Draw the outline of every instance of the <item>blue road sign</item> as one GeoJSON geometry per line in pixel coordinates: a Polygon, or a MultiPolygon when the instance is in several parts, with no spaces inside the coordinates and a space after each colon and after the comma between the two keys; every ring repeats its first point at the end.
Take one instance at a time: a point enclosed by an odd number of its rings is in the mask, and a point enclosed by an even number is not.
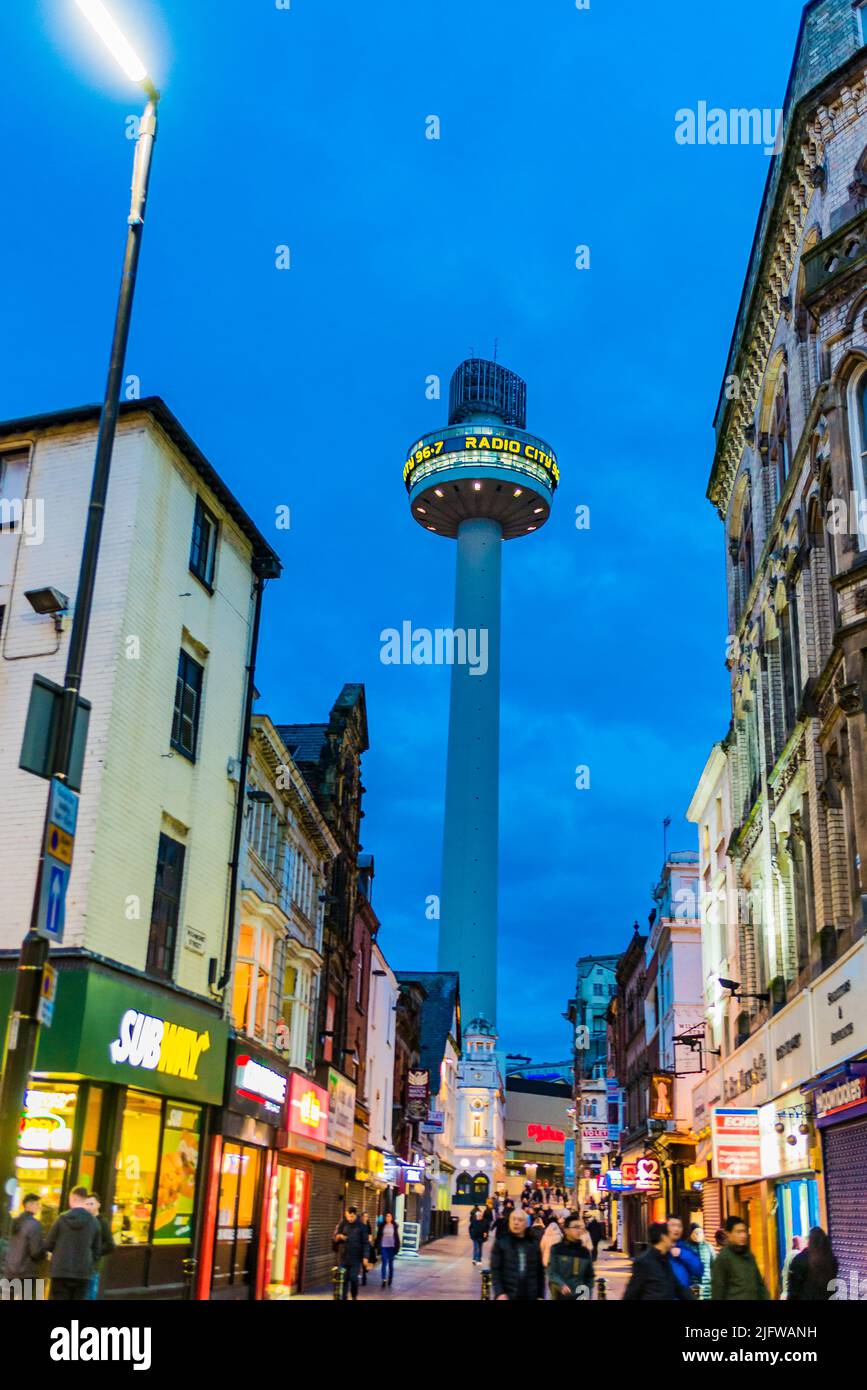
{"type": "Polygon", "coordinates": [[[44,862],[39,914],[36,928],[39,933],[58,943],[62,942],[65,918],[65,900],[70,868],[47,857],[44,862]]]}

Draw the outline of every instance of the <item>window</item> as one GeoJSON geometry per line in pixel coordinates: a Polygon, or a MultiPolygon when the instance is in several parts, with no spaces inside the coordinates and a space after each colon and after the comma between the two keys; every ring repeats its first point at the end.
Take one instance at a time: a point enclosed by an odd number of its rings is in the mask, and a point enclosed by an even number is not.
{"type": "Polygon", "coordinates": [[[864,549],[867,545],[862,518],[867,510],[867,367],[863,367],[854,374],[850,382],[848,396],[852,480],[855,506],[855,516],[849,519],[849,530],[853,532],[857,529],[859,549],[864,549]]]}
{"type": "Polygon", "coordinates": [[[239,934],[238,953],[234,976],[232,1015],[235,1027],[262,1041],[267,1041],[274,943],[273,933],[265,927],[243,922],[239,934]]]}
{"type": "Polygon", "coordinates": [[[30,458],[29,448],[8,450],[0,455],[0,532],[5,529],[15,532],[32,526],[32,509],[34,505],[26,496],[27,488],[27,475],[30,458]]]}
{"type": "Polygon", "coordinates": [[[860,0],[856,7],[856,14],[858,29],[858,41],[862,46],[867,44],[867,0],[860,0]]]}
{"type": "Polygon", "coordinates": [[[799,640],[799,634],[796,597],[791,587],[788,592],[788,603],[778,619],[780,630],[780,653],[783,683],[783,705],[786,737],[791,732],[795,721],[801,690],[799,640]]]}
{"type": "Polygon", "coordinates": [[[770,460],[774,468],[774,493],[775,505],[780,501],[791,462],[791,431],[787,372],[782,369],[774,402],[769,433],[768,451],[770,460]]]}
{"type": "Polygon", "coordinates": [[[731,546],[731,554],[735,569],[735,604],[737,617],[745,604],[754,576],[754,534],[750,487],[747,482],[742,494],[739,515],[735,524],[734,534],[731,546]]]}
{"type": "Polygon", "coordinates": [[[130,1089],[127,1096],[122,1125],[113,1209],[112,1228],[118,1242],[124,1245],[149,1244],[158,1163],[162,1102],[159,1098],[130,1089]]]}
{"type": "Polygon", "coordinates": [[[146,970],[167,980],[172,978],[183,875],[185,846],[161,832],[159,840],[146,970]]]}
{"type": "Polygon", "coordinates": [[[179,657],[171,740],[171,745],[189,759],[195,762],[203,682],[203,668],[182,648],[179,657]]]}
{"type": "Polygon", "coordinates": [[[189,568],[206,587],[210,590],[213,586],[218,528],[217,520],[207,509],[198,497],[195,510],[190,553],[189,568]]]}

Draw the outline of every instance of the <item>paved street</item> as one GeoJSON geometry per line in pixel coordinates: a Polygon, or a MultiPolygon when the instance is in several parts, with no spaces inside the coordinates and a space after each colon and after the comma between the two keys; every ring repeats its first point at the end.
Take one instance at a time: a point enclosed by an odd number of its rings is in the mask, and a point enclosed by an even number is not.
{"type": "MultiPolygon", "coordinates": [[[[481,1271],[471,1263],[471,1247],[468,1237],[445,1237],[424,1247],[417,1258],[397,1258],[394,1283],[391,1289],[381,1289],[379,1266],[369,1273],[367,1286],[360,1290],[359,1300],[393,1301],[410,1300],[456,1301],[479,1300],[481,1291],[481,1271]]],[[[606,1296],[610,1299],[621,1299],[632,1263],[618,1252],[608,1252],[602,1249],[596,1267],[596,1275],[606,1279],[606,1296]]],[[[320,1300],[332,1298],[328,1289],[300,1296],[310,1300],[320,1300]]]]}

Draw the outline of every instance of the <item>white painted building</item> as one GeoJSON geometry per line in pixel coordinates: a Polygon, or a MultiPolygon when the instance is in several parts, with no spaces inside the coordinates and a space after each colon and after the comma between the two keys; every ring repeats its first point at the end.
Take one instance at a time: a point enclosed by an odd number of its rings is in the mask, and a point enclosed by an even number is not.
{"type": "MultiPolygon", "coordinates": [[[[228,912],[228,874],[238,786],[227,772],[240,755],[245,682],[254,608],[254,565],[270,576],[279,574],[278,558],[162,401],[154,398],[122,405],[114,451],[82,689],[92,705],[63,949],[91,953],[199,995],[213,998],[208,979],[220,972],[228,912]]],[[[38,673],[62,685],[71,623],[35,613],[25,593],[51,585],[74,601],[97,433],[96,406],[0,424],[0,492],[7,524],[0,532],[0,778],[6,811],[0,845],[0,880],[4,885],[0,951],[15,952],[29,924],[48,783],[18,767],[33,676],[38,673]],[[15,525],[15,502],[21,503],[21,524],[15,525]]]]}
{"type": "Polygon", "coordinates": [[[374,940],[372,944],[367,1037],[367,1062],[365,1076],[365,1103],[369,1112],[369,1143],[371,1148],[390,1154],[393,1150],[393,1115],[392,1110],[395,1063],[395,1016],[399,989],[395,975],[385,958],[379,944],[374,940]]]}
{"type": "Polygon", "coordinates": [[[453,1152],[456,1168],[453,1209],[457,1211],[493,1196],[498,1184],[505,1184],[505,1090],[499,1057],[496,1050],[497,1036],[485,1018],[478,1018],[470,1021],[463,1033],[461,1058],[458,1073],[457,1102],[457,1119],[453,1152]]]}

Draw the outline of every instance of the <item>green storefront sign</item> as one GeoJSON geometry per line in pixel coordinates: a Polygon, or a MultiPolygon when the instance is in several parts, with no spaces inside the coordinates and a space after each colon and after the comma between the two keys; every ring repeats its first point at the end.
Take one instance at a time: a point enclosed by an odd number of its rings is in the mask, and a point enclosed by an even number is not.
{"type": "MultiPolygon", "coordinates": [[[[53,1026],[41,1029],[35,1068],[35,1073],[76,1075],[95,1080],[125,1084],[177,1098],[220,1104],[223,1094],[228,1032],[228,1022],[193,1003],[149,989],[132,980],[85,969],[58,970],[53,1026]]],[[[8,1018],[14,991],[14,971],[0,973],[0,1010],[4,1019],[8,1018]]]]}

